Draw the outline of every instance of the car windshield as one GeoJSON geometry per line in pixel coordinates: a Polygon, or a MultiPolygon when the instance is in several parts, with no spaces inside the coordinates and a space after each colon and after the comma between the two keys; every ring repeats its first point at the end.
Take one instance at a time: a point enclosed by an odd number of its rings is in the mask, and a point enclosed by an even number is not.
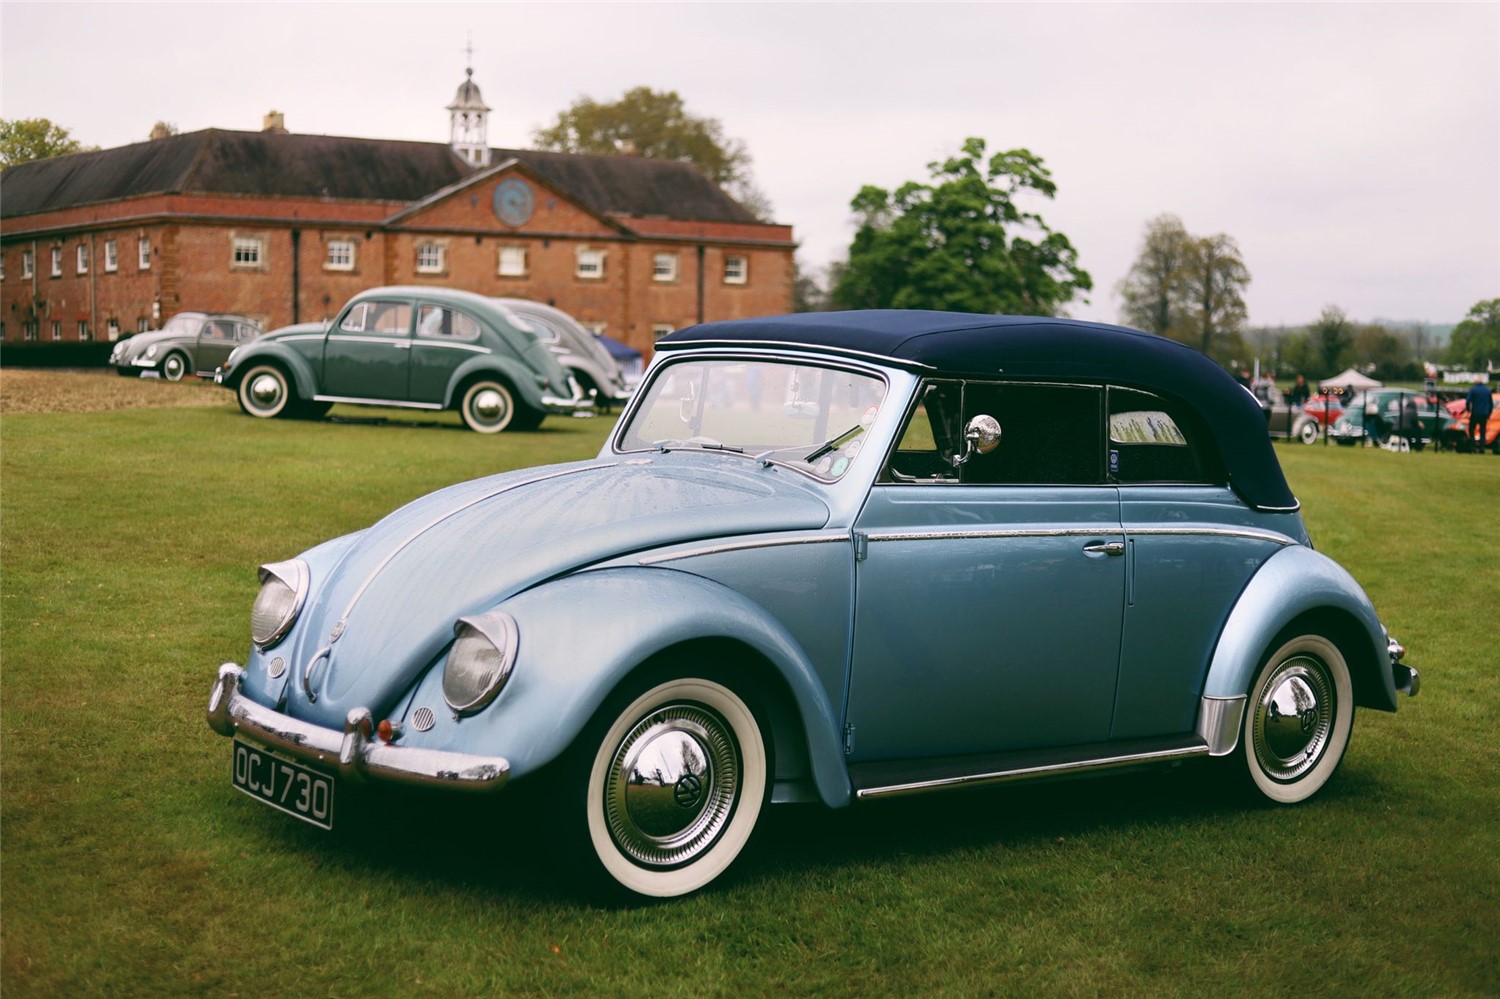
{"type": "Polygon", "coordinates": [[[874,422],[886,397],[887,385],[877,376],[839,368],[765,360],[725,359],[673,362],[660,370],[617,438],[617,450],[700,450],[737,453],[793,468],[828,482],[842,477],[863,446],[865,434],[874,422]]]}
{"type": "Polygon", "coordinates": [[[203,320],[201,315],[182,314],[172,317],[162,328],[162,332],[190,336],[196,335],[199,327],[203,320]]]}

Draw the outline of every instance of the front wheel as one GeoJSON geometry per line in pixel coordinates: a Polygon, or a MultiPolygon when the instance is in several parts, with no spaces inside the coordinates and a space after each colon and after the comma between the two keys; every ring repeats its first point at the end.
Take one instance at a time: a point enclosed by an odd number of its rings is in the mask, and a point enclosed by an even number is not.
{"type": "Polygon", "coordinates": [[[1263,664],[1250,689],[1241,742],[1241,752],[1251,783],[1263,796],[1283,805],[1303,801],[1322,789],[1339,765],[1349,741],[1354,712],[1352,685],[1346,661],[1334,643],[1319,635],[1284,637],[1263,664]]]}
{"type": "Polygon", "coordinates": [[[1311,420],[1302,424],[1297,433],[1297,438],[1303,443],[1308,445],[1315,444],[1318,440],[1320,436],[1320,428],[1316,421],[1311,420]]]}
{"type": "Polygon", "coordinates": [[[271,418],[283,415],[292,401],[290,387],[285,373],[275,365],[263,364],[251,368],[240,381],[237,391],[238,402],[242,410],[249,415],[260,418],[271,418]]]}
{"type": "Polygon", "coordinates": [[[462,419],[466,426],[475,432],[489,434],[501,432],[511,424],[516,414],[516,405],[510,388],[502,382],[492,379],[484,379],[468,385],[461,398],[459,408],[462,419]]]}
{"type": "Polygon", "coordinates": [[[725,872],[747,843],[769,794],[769,753],[760,722],[745,700],[728,687],[709,679],[684,677],[656,684],[619,710],[596,743],[588,773],[584,812],[588,839],[601,871],[621,888],[641,896],[675,897],[697,890],[725,872]]]}
{"type": "Polygon", "coordinates": [[[161,373],[163,378],[170,382],[180,382],[188,370],[188,362],[186,356],[179,352],[174,351],[165,357],[161,365],[161,373]]]}

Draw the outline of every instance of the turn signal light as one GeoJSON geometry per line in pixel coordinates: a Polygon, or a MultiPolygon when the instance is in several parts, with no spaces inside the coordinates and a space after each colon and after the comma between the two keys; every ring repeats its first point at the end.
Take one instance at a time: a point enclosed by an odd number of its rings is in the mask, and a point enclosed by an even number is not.
{"type": "Polygon", "coordinates": [[[379,724],[377,728],[377,735],[380,740],[387,743],[393,742],[401,734],[402,726],[398,723],[394,723],[388,719],[384,719],[379,724]]]}

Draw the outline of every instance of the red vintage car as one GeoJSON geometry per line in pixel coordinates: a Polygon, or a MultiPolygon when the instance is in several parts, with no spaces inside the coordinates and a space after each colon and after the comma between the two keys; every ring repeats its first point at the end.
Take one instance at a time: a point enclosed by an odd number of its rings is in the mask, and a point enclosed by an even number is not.
{"type": "MultiPolygon", "coordinates": [[[[1462,397],[1443,404],[1452,420],[1444,425],[1442,432],[1442,443],[1445,448],[1452,448],[1465,453],[1474,451],[1474,445],[1469,436],[1469,416],[1465,409],[1466,403],[1462,397]]],[[[1484,448],[1496,454],[1500,454],[1500,392],[1496,392],[1492,394],[1495,409],[1486,425],[1484,448]]]]}

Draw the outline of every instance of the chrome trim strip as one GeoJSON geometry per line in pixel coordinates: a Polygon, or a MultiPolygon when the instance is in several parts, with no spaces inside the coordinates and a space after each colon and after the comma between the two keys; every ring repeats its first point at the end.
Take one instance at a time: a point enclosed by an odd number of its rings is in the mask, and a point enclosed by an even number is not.
{"type": "Polygon", "coordinates": [[[429,338],[418,337],[408,343],[419,346],[428,346],[462,350],[474,353],[487,355],[493,353],[490,349],[467,343],[448,342],[429,338]]]}
{"type": "Polygon", "coordinates": [[[1202,696],[1197,732],[1208,747],[1208,754],[1213,757],[1221,757],[1232,753],[1237,747],[1247,699],[1245,695],[1230,697],[1202,696]]]}
{"type": "Polygon", "coordinates": [[[374,343],[386,344],[409,343],[411,338],[407,333],[384,335],[362,335],[334,332],[326,335],[327,340],[331,342],[374,343]]]}
{"type": "Polygon", "coordinates": [[[838,533],[734,542],[730,542],[670,553],[646,556],[639,559],[639,564],[645,566],[709,555],[744,550],[852,541],[847,531],[838,533]]]}
{"type": "Polygon", "coordinates": [[[1295,539],[1277,532],[1251,528],[1185,527],[1155,528],[1122,528],[1118,525],[1101,524],[1091,527],[1021,529],[902,531],[869,532],[870,541],[901,541],[1041,537],[1097,536],[1123,533],[1127,537],[1150,536],[1210,536],[1233,537],[1265,541],[1287,546],[1296,546],[1295,539]]]}
{"type": "Polygon", "coordinates": [[[573,468],[534,477],[511,483],[481,495],[468,502],[458,506],[420,527],[394,547],[371,572],[353,596],[338,623],[345,624],[363,594],[394,558],[424,534],[445,521],[473,507],[510,491],[541,482],[596,470],[618,466],[618,461],[605,464],[592,464],[579,468],[573,468]]]}
{"type": "Polygon", "coordinates": [[[207,720],[210,727],[221,736],[239,734],[300,760],[336,771],[340,779],[352,781],[380,780],[422,786],[481,792],[498,791],[508,780],[510,765],[506,758],[391,745],[371,740],[372,716],[367,708],[351,709],[341,732],[293,719],[244,697],[239,690],[243,669],[231,662],[221,665],[208,702],[207,720]]]}
{"type": "MultiPolygon", "coordinates": [[[[281,343],[313,340],[318,341],[324,340],[326,333],[308,333],[279,336],[274,339],[266,342],[275,343],[281,343]]],[[[249,343],[253,343],[257,341],[249,341],[249,343]]]]}
{"type": "Polygon", "coordinates": [[[655,349],[659,352],[670,352],[713,348],[734,351],[773,348],[802,356],[811,354],[825,357],[830,354],[841,357],[853,358],[884,367],[893,367],[910,371],[937,371],[934,367],[887,355],[847,348],[779,341],[703,340],[666,344],[658,344],[655,349]]]}
{"type": "Polygon", "coordinates": [[[1054,765],[1044,765],[887,786],[861,789],[855,794],[859,798],[886,797],[956,787],[1008,782],[1044,776],[1057,776],[1082,774],[1142,764],[1200,757],[1208,754],[1208,746],[1188,746],[1174,749],[1121,755],[1054,765]]]}
{"type": "Polygon", "coordinates": [[[317,401],[323,401],[335,403],[348,403],[396,408],[403,408],[427,410],[443,410],[443,405],[439,403],[422,403],[405,401],[387,400],[358,397],[345,397],[319,394],[312,397],[317,401]]]}

